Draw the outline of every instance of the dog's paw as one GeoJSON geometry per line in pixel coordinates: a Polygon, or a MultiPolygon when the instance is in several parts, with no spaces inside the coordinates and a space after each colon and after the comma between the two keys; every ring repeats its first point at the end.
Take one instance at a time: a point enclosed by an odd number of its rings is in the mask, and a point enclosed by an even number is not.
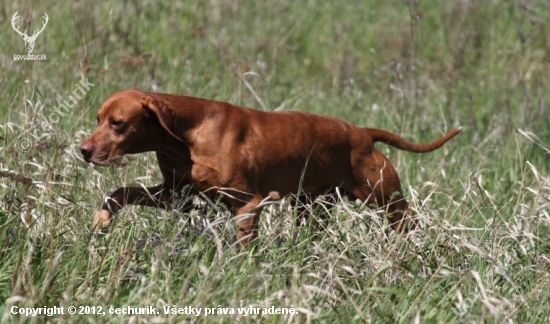
{"type": "Polygon", "coordinates": [[[110,212],[106,210],[100,210],[95,213],[93,223],[93,227],[98,230],[109,227],[112,218],[110,212]]]}

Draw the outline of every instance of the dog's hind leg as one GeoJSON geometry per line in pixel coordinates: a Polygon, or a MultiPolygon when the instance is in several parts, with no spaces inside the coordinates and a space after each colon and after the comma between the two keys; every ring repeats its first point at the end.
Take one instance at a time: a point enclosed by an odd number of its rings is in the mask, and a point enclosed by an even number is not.
{"type": "Polygon", "coordinates": [[[262,202],[262,197],[258,194],[253,197],[253,198],[243,205],[235,203],[233,203],[233,209],[236,216],[236,222],[238,229],[237,238],[243,246],[248,246],[250,242],[256,238],[258,234],[258,225],[262,207],[258,205],[262,202]]]}
{"type": "Polygon", "coordinates": [[[359,183],[356,187],[350,190],[352,194],[364,201],[369,205],[373,205],[386,211],[386,216],[392,228],[402,232],[406,232],[416,227],[416,220],[414,220],[412,210],[409,209],[408,204],[403,196],[399,177],[396,171],[388,159],[379,151],[375,150],[369,160],[362,172],[356,176],[359,183]]]}

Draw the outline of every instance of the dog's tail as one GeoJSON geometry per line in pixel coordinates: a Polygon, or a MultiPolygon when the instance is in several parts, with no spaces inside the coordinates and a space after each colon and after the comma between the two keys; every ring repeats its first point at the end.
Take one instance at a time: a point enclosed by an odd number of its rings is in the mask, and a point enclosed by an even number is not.
{"type": "Polygon", "coordinates": [[[364,128],[372,139],[373,143],[378,142],[384,143],[388,145],[392,146],[401,150],[417,153],[423,153],[430,152],[437,149],[443,145],[448,141],[455,136],[461,131],[462,127],[458,127],[445,135],[436,141],[432,143],[426,144],[417,144],[411,143],[407,141],[401,137],[397,135],[380,129],[364,128]]]}

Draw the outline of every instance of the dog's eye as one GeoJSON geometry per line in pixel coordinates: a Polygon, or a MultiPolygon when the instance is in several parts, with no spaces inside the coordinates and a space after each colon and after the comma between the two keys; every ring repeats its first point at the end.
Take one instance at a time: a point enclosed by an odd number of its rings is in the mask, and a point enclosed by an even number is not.
{"type": "Polygon", "coordinates": [[[111,120],[110,122],[110,126],[115,129],[119,129],[123,126],[123,122],[119,120],[111,120]]]}

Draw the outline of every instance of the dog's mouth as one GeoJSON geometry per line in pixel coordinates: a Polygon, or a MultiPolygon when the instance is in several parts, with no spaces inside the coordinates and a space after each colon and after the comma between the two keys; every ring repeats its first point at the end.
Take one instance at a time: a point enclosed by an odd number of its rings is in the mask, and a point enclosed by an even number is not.
{"type": "Polygon", "coordinates": [[[90,162],[94,164],[94,165],[103,166],[117,165],[121,164],[122,158],[123,158],[122,154],[117,156],[110,157],[106,156],[99,156],[95,157],[93,156],[88,158],[84,158],[86,162],[90,163],[90,162]]]}

